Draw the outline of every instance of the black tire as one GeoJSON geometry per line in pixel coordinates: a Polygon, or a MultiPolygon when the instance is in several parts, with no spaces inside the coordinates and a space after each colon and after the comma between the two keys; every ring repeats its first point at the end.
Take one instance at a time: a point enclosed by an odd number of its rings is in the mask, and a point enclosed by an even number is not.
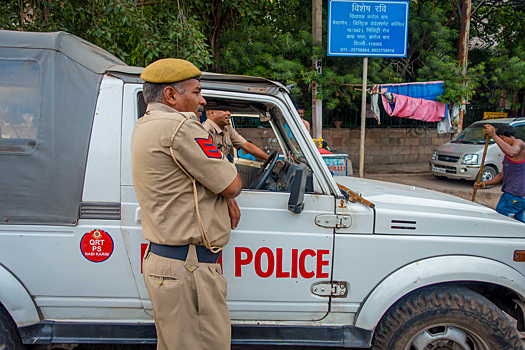
{"type": "Polygon", "coordinates": [[[401,299],[385,314],[376,328],[373,340],[373,350],[410,350],[437,349],[504,350],[524,350],[517,332],[502,311],[486,298],[468,289],[457,286],[435,286],[425,288],[409,294],[401,299]]]}
{"type": "Polygon", "coordinates": [[[9,313],[1,303],[0,305],[0,350],[24,350],[25,348],[21,340],[18,329],[15,323],[11,317],[9,313]]]}

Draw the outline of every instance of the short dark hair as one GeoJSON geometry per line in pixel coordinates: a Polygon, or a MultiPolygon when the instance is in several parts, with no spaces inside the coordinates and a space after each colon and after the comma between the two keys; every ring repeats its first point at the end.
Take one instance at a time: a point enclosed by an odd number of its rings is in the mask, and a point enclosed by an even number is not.
{"type": "Polygon", "coordinates": [[[170,86],[176,90],[180,94],[185,94],[185,86],[189,79],[187,79],[182,81],[173,83],[158,83],[144,82],[143,87],[143,96],[146,104],[157,102],[162,102],[164,91],[164,87],[170,86]]]}
{"type": "Polygon", "coordinates": [[[513,127],[509,125],[503,125],[499,127],[498,127],[496,131],[496,135],[500,136],[513,137],[516,135],[516,129],[513,127]]]}
{"type": "Polygon", "coordinates": [[[306,111],[305,107],[301,105],[298,105],[296,108],[296,110],[301,110],[306,111]]]}

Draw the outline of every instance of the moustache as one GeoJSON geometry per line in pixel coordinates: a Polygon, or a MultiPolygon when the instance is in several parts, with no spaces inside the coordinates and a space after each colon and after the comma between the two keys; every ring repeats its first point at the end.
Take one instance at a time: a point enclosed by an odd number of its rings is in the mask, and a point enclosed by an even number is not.
{"type": "Polygon", "coordinates": [[[201,104],[197,109],[197,113],[205,111],[204,110],[204,108],[201,104]]]}

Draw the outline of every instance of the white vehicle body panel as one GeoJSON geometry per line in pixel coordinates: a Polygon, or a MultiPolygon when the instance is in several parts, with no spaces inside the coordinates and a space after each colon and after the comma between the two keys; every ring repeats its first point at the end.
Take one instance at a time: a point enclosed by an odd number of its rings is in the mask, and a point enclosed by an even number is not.
{"type": "Polygon", "coordinates": [[[41,320],[34,302],[25,287],[7,270],[0,264],[0,282],[1,286],[0,291],[0,299],[5,308],[6,308],[18,326],[25,326],[37,323],[41,320]]]}
{"type": "MultiPolygon", "coordinates": [[[[311,285],[320,281],[330,281],[333,244],[333,229],[319,227],[315,223],[315,217],[320,214],[332,214],[334,210],[334,200],[332,196],[320,195],[305,195],[305,210],[300,214],[294,214],[287,209],[289,194],[281,192],[245,191],[236,199],[242,212],[241,220],[237,229],[233,231],[229,244],[225,246],[223,257],[223,272],[228,282],[228,295],[227,299],[232,319],[253,320],[313,320],[320,319],[328,313],[328,298],[313,295],[310,289],[311,285]],[[256,252],[261,248],[272,252],[275,262],[274,271],[269,277],[262,277],[255,272],[254,265],[257,260],[256,252]],[[315,276],[306,279],[299,271],[296,278],[292,276],[292,250],[297,250],[298,256],[307,249],[315,252],[315,256],[305,257],[305,268],[307,272],[315,271],[315,276]],[[240,256],[236,254],[241,248],[251,251],[254,256],[254,262],[241,266],[237,258],[247,259],[247,252],[240,256]],[[282,251],[282,263],[279,263],[278,252],[282,251]],[[277,277],[279,269],[285,277],[277,277]],[[324,265],[319,266],[319,257],[324,265]],[[320,258],[320,251],[325,254],[320,258]]],[[[268,271],[268,254],[260,258],[262,271],[268,271]]]]}
{"type": "MultiPolygon", "coordinates": [[[[385,311],[399,299],[411,291],[425,286],[444,282],[465,281],[481,281],[507,287],[522,297],[525,295],[525,285],[523,281],[524,276],[513,268],[501,262],[477,256],[459,256],[449,255],[416,261],[394,272],[381,282],[367,298],[357,316],[356,327],[368,329],[374,329],[385,311]]],[[[486,250],[494,248],[504,254],[506,249],[507,256],[513,256],[507,246],[501,247],[495,241],[493,246],[485,245],[486,250]]]]}
{"type": "Polygon", "coordinates": [[[123,85],[122,80],[106,75],[102,81],[97,105],[95,111],[95,116],[93,125],[85,176],[83,195],[83,201],[90,202],[113,202],[118,203],[120,200],[120,165],[121,124],[123,85]]]}

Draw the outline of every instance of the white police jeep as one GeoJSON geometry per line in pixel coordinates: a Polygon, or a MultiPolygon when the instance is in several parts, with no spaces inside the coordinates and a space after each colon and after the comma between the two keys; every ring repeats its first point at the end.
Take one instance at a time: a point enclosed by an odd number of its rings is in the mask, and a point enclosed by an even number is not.
{"type": "MultiPolygon", "coordinates": [[[[523,349],[517,333],[502,310],[517,320],[517,328],[523,331],[525,300],[525,226],[482,206],[455,197],[423,189],[349,177],[332,177],[295,110],[286,89],[280,84],[260,78],[203,73],[202,92],[210,108],[220,108],[246,114],[255,114],[270,121],[285,159],[273,155],[261,168],[238,164],[244,178],[254,178],[237,199],[243,216],[222,256],[223,272],[228,281],[228,302],[232,319],[232,342],[236,344],[293,344],[400,350],[447,349],[458,350],[523,349]]],[[[146,109],[141,94],[140,68],[128,66],[101,49],[66,33],[32,33],[0,31],[0,350],[22,349],[25,344],[62,345],[67,348],[79,343],[152,343],[156,341],[151,305],[142,278],[141,261],[146,245],[141,233],[141,213],[134,193],[130,165],[130,139],[133,125],[146,109]]]]}

